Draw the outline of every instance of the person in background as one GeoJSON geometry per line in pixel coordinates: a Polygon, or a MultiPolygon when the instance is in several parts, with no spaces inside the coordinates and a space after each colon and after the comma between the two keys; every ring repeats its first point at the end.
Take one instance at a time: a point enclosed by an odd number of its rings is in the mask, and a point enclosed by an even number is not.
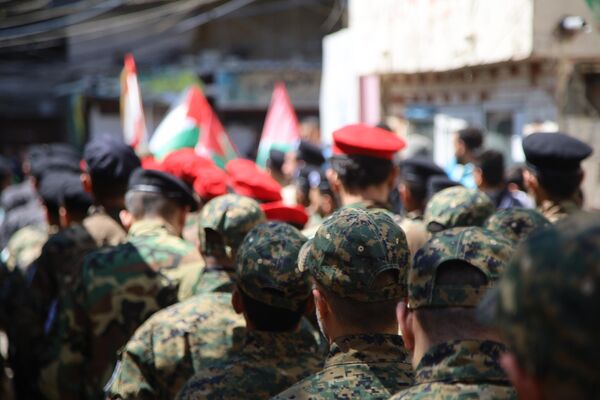
{"type": "Polygon", "coordinates": [[[516,208],[525,208],[530,203],[526,198],[528,197],[526,193],[519,191],[513,191],[509,190],[505,177],[505,168],[504,157],[501,152],[494,150],[486,150],[478,154],[474,163],[475,167],[473,174],[477,187],[489,196],[497,209],[516,208]]]}
{"type": "Polygon", "coordinates": [[[319,118],[315,116],[310,116],[312,117],[307,117],[301,120],[300,127],[300,139],[306,141],[318,146],[321,144],[321,136],[320,123],[319,118]]]}
{"type": "Polygon", "coordinates": [[[443,190],[448,188],[453,187],[459,186],[464,187],[463,185],[450,179],[446,176],[442,175],[434,175],[429,178],[427,182],[427,204],[434,195],[443,190]]]}
{"type": "Polygon", "coordinates": [[[432,161],[422,157],[414,157],[400,161],[400,180],[399,191],[406,216],[408,219],[422,220],[427,200],[427,184],[430,178],[434,176],[439,176],[446,177],[445,171],[432,161]]]}
{"type": "Polygon", "coordinates": [[[515,392],[500,365],[500,357],[507,349],[502,343],[496,330],[478,322],[476,308],[485,293],[493,287],[506,267],[512,252],[512,243],[499,235],[478,227],[449,229],[434,236],[416,253],[408,278],[408,297],[397,306],[397,316],[399,327],[407,347],[412,352],[412,364],[415,370],[415,385],[393,396],[392,400],[429,398],[452,399],[472,398],[495,399],[516,399],[515,392]]]}
{"type": "Polygon", "coordinates": [[[526,137],[523,141],[523,149],[525,154],[527,166],[524,172],[524,180],[529,192],[535,200],[537,206],[544,216],[554,223],[581,209],[580,187],[584,177],[584,172],[581,167],[581,162],[592,154],[593,150],[590,146],[579,140],[563,133],[535,133],[526,137]]]}
{"type": "Polygon", "coordinates": [[[499,330],[508,346],[508,352],[501,355],[501,363],[521,399],[541,400],[600,399],[600,372],[598,339],[600,335],[599,311],[600,313],[600,216],[584,212],[558,222],[554,226],[531,235],[517,251],[486,307],[480,307],[481,318],[489,320],[493,327],[499,330]]]}
{"type": "Polygon", "coordinates": [[[271,177],[279,183],[284,188],[289,182],[282,169],[285,159],[285,152],[275,149],[271,149],[269,153],[269,158],[267,159],[266,166],[267,171],[271,177]]]}
{"type": "Polygon", "coordinates": [[[476,188],[476,184],[474,180],[473,173],[474,167],[473,163],[477,155],[483,144],[483,133],[480,129],[473,127],[468,127],[459,130],[454,134],[453,139],[455,158],[446,170],[449,178],[463,185],[468,188],[476,188]]]}

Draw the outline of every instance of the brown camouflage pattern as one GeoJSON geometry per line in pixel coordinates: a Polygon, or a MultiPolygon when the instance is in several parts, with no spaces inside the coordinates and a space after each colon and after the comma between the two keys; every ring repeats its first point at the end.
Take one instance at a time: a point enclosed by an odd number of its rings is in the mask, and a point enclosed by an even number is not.
{"type": "Polygon", "coordinates": [[[427,351],[421,360],[415,371],[415,385],[393,396],[391,400],[422,399],[442,400],[453,399],[461,400],[472,399],[499,400],[509,400],[516,399],[516,394],[503,370],[499,364],[499,356],[507,350],[503,344],[489,341],[465,340],[442,343],[434,346],[427,351]]]}
{"type": "Polygon", "coordinates": [[[345,208],[336,212],[321,225],[314,238],[307,242],[299,257],[299,266],[301,270],[307,270],[318,283],[342,297],[350,298],[360,301],[371,302],[399,298],[406,294],[405,278],[410,262],[410,253],[404,232],[385,211],[345,208]],[[371,288],[371,286],[379,274],[389,270],[398,270],[398,281],[386,287],[371,288]]]}
{"type": "Polygon", "coordinates": [[[437,193],[429,200],[424,213],[424,222],[430,232],[435,232],[456,227],[482,226],[484,222],[490,215],[494,213],[495,208],[490,198],[484,193],[476,189],[470,189],[460,186],[455,186],[443,190],[437,193]]]}
{"type": "Polygon", "coordinates": [[[287,224],[278,222],[269,222],[257,226],[248,233],[238,251],[236,263],[237,283],[241,290],[253,299],[265,304],[298,312],[310,295],[311,289],[307,271],[300,271],[298,267],[298,254],[306,239],[299,230],[287,224]]]}
{"type": "Polygon", "coordinates": [[[413,384],[413,374],[409,356],[401,336],[382,334],[365,334],[344,336],[336,339],[332,345],[323,370],[301,381],[274,397],[274,399],[310,399],[314,400],[355,399],[387,399],[393,394],[413,384]]]}
{"type": "Polygon", "coordinates": [[[539,229],[548,227],[551,225],[550,221],[543,216],[539,211],[533,209],[513,208],[507,209],[499,210],[487,219],[483,227],[491,231],[496,232],[515,243],[523,240],[533,232],[539,229]]]}
{"type": "Polygon", "coordinates": [[[454,306],[471,307],[477,306],[485,292],[498,280],[513,252],[513,243],[491,231],[477,227],[449,229],[435,234],[415,255],[413,265],[408,275],[408,304],[411,309],[426,307],[450,307],[454,306]],[[466,286],[435,286],[436,271],[444,262],[453,260],[463,260],[480,270],[488,278],[488,284],[480,287],[466,286]]]}
{"type": "Polygon", "coordinates": [[[570,215],[575,214],[581,211],[581,207],[573,200],[566,200],[558,202],[550,200],[544,200],[538,209],[542,215],[546,217],[551,223],[556,223],[570,215]]]}

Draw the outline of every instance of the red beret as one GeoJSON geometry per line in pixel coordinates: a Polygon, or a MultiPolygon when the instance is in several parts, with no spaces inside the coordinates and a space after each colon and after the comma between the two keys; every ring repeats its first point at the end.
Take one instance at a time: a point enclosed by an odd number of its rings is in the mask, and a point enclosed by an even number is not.
{"type": "Polygon", "coordinates": [[[217,166],[210,160],[199,156],[193,148],[184,148],[173,151],[166,156],[162,163],[162,170],[171,174],[181,179],[192,186],[200,169],[206,167],[210,168],[217,166]]]}
{"type": "Polygon", "coordinates": [[[226,164],[226,171],[229,175],[230,179],[230,185],[237,194],[249,197],[259,201],[268,202],[281,200],[281,185],[265,172],[261,169],[252,161],[245,159],[235,159],[226,164]]]}
{"type": "Polygon", "coordinates": [[[160,163],[151,155],[141,158],[141,165],[143,169],[160,170],[162,170],[162,167],[160,163]]]}
{"type": "Polygon", "coordinates": [[[386,159],[391,160],[396,152],[405,147],[406,143],[395,134],[384,129],[363,124],[356,124],[352,125],[348,125],[338,130],[333,133],[333,155],[360,155],[386,159]]]}
{"type": "Polygon", "coordinates": [[[207,201],[211,199],[228,193],[227,186],[228,177],[227,173],[218,167],[214,166],[215,167],[204,167],[197,171],[197,176],[194,182],[193,187],[194,191],[201,197],[203,201],[207,201]]]}
{"type": "Polygon", "coordinates": [[[279,221],[291,224],[295,226],[303,227],[308,222],[309,217],[305,209],[302,205],[289,206],[280,201],[268,203],[260,205],[266,215],[268,220],[273,221],[279,221]]]}

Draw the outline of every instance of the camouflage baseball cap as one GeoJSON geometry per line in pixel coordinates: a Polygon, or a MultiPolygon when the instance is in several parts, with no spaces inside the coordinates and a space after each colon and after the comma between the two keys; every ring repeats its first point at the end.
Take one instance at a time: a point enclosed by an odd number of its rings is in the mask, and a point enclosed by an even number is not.
{"type": "Polygon", "coordinates": [[[239,287],[250,297],[260,302],[276,307],[297,311],[309,297],[311,290],[308,273],[298,270],[298,254],[302,246],[307,240],[297,229],[285,223],[277,222],[268,222],[257,226],[248,233],[239,249],[236,262],[237,282],[239,287]]]}
{"type": "Polygon", "coordinates": [[[495,210],[495,208],[489,197],[484,193],[476,189],[470,189],[460,186],[455,186],[443,190],[435,194],[429,201],[426,207],[424,215],[424,222],[430,232],[435,233],[447,229],[457,227],[482,226],[484,222],[495,210]]]}
{"type": "Polygon", "coordinates": [[[551,225],[550,221],[543,216],[540,212],[534,209],[513,208],[509,209],[499,210],[487,219],[483,226],[485,228],[500,234],[514,242],[518,242],[524,239],[533,232],[537,230],[551,225]]]}
{"type": "Polygon", "coordinates": [[[338,296],[364,302],[372,302],[400,298],[406,295],[406,276],[410,262],[410,253],[405,234],[386,212],[378,210],[368,210],[356,208],[344,208],[335,213],[323,223],[314,236],[301,250],[299,258],[299,266],[301,270],[308,270],[318,283],[338,296]],[[382,287],[374,284],[381,273],[391,270],[397,271],[398,279],[382,287]]]}
{"type": "Polygon", "coordinates": [[[413,265],[408,275],[408,293],[409,307],[413,309],[428,307],[476,307],[483,295],[499,278],[510,258],[513,244],[496,233],[477,227],[460,227],[446,230],[434,235],[415,255],[413,265]],[[487,277],[487,284],[479,287],[459,285],[436,285],[437,273],[438,269],[443,263],[455,260],[464,261],[481,271],[487,277]]]}
{"type": "MultiPolygon", "coordinates": [[[[203,208],[200,215],[200,228],[204,230],[210,229],[220,234],[226,247],[237,250],[246,235],[252,228],[261,223],[266,222],[266,217],[259,204],[254,200],[247,197],[232,194],[228,194],[211,199],[203,208]]],[[[203,243],[203,248],[206,249],[206,243],[203,243]]]]}
{"type": "Polygon", "coordinates": [[[535,233],[525,240],[515,254],[498,286],[494,322],[504,334],[523,369],[532,375],[547,380],[556,380],[573,387],[572,398],[597,398],[599,393],[598,379],[600,372],[598,339],[600,335],[600,248],[600,214],[582,213],[564,220],[553,226],[535,233]],[[583,394],[576,390],[590,391],[590,387],[597,395],[583,394]]]}

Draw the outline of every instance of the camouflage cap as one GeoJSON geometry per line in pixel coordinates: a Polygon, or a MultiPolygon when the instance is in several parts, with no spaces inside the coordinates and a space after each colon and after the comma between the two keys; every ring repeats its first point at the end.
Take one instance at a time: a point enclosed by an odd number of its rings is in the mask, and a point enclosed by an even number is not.
{"type": "Polygon", "coordinates": [[[456,227],[482,226],[485,220],[495,211],[495,207],[489,197],[484,193],[476,189],[470,189],[460,186],[455,186],[443,190],[435,194],[429,201],[426,207],[424,215],[424,221],[429,231],[433,233],[456,227]]]}
{"type": "Polygon", "coordinates": [[[299,257],[299,267],[303,270],[308,270],[318,283],[338,296],[364,302],[372,302],[400,298],[406,295],[406,276],[410,262],[410,253],[405,234],[386,212],[378,210],[368,210],[356,208],[344,208],[335,213],[323,223],[314,236],[303,248],[299,257]],[[382,273],[391,270],[398,271],[398,279],[384,286],[374,285],[378,276],[382,273]]]}
{"type": "Polygon", "coordinates": [[[298,270],[298,255],[301,248],[307,239],[295,228],[285,223],[279,222],[268,222],[257,226],[248,233],[239,249],[236,261],[237,283],[244,293],[258,301],[276,307],[299,311],[302,304],[309,298],[311,290],[308,273],[298,270]]]}
{"type": "Polygon", "coordinates": [[[254,200],[247,197],[232,194],[228,194],[211,199],[203,208],[200,215],[200,228],[205,230],[210,229],[220,234],[223,239],[224,245],[235,250],[240,246],[245,236],[252,228],[261,223],[266,222],[266,217],[259,204],[254,200]]]}
{"type": "Polygon", "coordinates": [[[546,218],[538,211],[534,209],[512,208],[508,209],[499,210],[487,219],[483,226],[485,228],[498,233],[515,242],[519,242],[524,239],[533,232],[537,230],[551,225],[550,221],[546,218]]]}
{"type": "Polygon", "coordinates": [[[413,265],[408,275],[408,293],[409,307],[413,309],[428,307],[475,307],[485,293],[499,278],[509,260],[512,253],[512,242],[491,231],[477,227],[460,227],[446,230],[434,235],[415,255],[413,265]],[[444,263],[453,260],[464,261],[481,271],[487,277],[487,284],[479,287],[459,285],[436,285],[437,273],[439,267],[444,263]]]}
{"type": "Polygon", "coordinates": [[[553,379],[575,388],[571,393],[573,398],[597,398],[599,393],[598,379],[600,372],[598,339],[600,335],[600,239],[600,218],[598,214],[580,213],[553,226],[535,233],[523,242],[510,263],[498,286],[494,322],[504,334],[523,369],[532,375],[546,380],[553,379]],[[596,396],[581,393],[576,390],[595,391],[596,396]]]}

